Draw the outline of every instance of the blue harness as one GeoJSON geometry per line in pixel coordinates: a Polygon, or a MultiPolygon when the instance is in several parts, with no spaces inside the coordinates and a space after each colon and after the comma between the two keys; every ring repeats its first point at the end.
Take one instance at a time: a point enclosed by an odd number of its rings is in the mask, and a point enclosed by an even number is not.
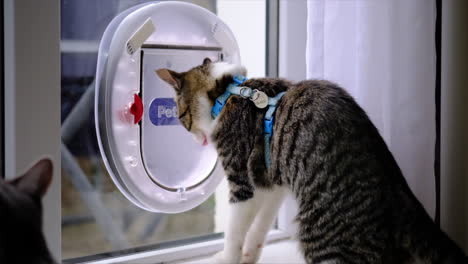
{"type": "MultiPolygon", "coordinates": [[[[220,96],[216,100],[211,112],[212,118],[215,119],[219,115],[226,103],[229,98],[232,94],[251,99],[254,94],[259,91],[253,90],[249,87],[239,86],[248,79],[242,75],[237,75],[233,77],[233,83],[229,84],[225,92],[220,96]]],[[[268,97],[268,109],[265,116],[264,121],[264,148],[265,162],[268,169],[271,164],[271,158],[270,154],[271,148],[271,139],[273,131],[274,117],[275,110],[277,105],[279,101],[286,92],[282,92],[273,97],[268,97]]]]}

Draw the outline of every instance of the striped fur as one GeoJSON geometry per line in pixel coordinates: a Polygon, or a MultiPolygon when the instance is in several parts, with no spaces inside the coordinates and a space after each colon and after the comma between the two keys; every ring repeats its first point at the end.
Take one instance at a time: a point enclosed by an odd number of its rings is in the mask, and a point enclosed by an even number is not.
{"type": "MultiPolygon", "coordinates": [[[[295,197],[300,208],[296,218],[299,225],[298,237],[307,263],[411,263],[416,260],[425,263],[467,263],[464,254],[433,222],[409,188],[395,160],[375,127],[366,114],[344,90],[331,82],[320,80],[312,80],[294,83],[281,79],[261,78],[247,80],[243,85],[265,92],[269,97],[286,91],[276,110],[271,150],[272,165],[268,170],[265,166],[262,122],[266,109],[258,109],[249,100],[236,96],[231,96],[212,129],[206,132],[216,146],[229,182],[231,204],[243,204],[245,211],[252,210],[257,191],[273,191],[280,186],[287,188],[295,197]]],[[[224,263],[254,263],[258,257],[244,261],[249,242],[249,234],[256,233],[254,220],[238,221],[241,226],[234,235],[227,231],[225,251],[216,260],[224,263]],[[239,247],[240,241],[244,248],[244,257],[239,247]]],[[[231,72],[209,76],[210,69],[217,66],[211,62],[203,65],[206,69],[203,77],[207,82],[203,84],[204,94],[211,102],[224,91],[232,76],[231,72]]],[[[182,74],[182,82],[188,82],[182,74]]]]}

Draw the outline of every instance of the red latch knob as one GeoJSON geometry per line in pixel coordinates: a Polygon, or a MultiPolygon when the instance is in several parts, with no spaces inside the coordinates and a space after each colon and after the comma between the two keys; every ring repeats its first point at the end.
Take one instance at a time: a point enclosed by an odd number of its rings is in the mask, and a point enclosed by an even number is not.
{"type": "Polygon", "coordinates": [[[137,95],[139,94],[134,94],[134,101],[131,106],[130,108],[130,112],[133,116],[134,114],[134,124],[136,124],[142,119],[143,111],[143,104],[141,98],[137,95]]]}

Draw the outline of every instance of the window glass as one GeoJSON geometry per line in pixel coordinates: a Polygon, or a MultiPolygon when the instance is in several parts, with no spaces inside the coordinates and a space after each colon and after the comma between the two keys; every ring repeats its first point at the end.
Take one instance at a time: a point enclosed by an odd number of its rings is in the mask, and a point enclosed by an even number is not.
{"type": "MultiPolygon", "coordinates": [[[[195,237],[221,232],[226,215],[227,191],[224,183],[213,196],[199,206],[187,212],[176,214],[151,213],[138,208],[127,200],[116,187],[107,173],[100,154],[96,137],[94,119],[94,98],[93,89],[99,42],[104,31],[111,20],[121,12],[132,6],[151,1],[143,0],[61,0],[61,101],[62,138],[65,150],[70,152],[71,156],[62,155],[62,258],[67,259],[126,249],[195,237]]],[[[259,56],[255,58],[250,55],[242,58],[246,67],[251,69],[256,76],[264,75],[265,67],[265,0],[250,1],[198,0],[189,2],[199,5],[219,15],[235,33],[243,56],[243,49],[259,56]],[[245,27],[235,17],[241,11],[252,17],[249,22],[255,25],[255,30],[245,31],[245,27]],[[252,33],[256,36],[255,41],[251,43],[252,33]]]]}

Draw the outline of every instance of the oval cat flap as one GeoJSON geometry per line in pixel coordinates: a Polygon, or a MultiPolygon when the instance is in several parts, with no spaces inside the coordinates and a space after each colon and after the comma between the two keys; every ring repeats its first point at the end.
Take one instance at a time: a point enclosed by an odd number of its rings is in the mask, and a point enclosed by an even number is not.
{"type": "Polygon", "coordinates": [[[96,94],[95,111],[96,127],[99,145],[103,159],[108,171],[119,190],[132,202],[142,208],[150,211],[172,213],[186,211],[200,204],[210,196],[223,177],[222,170],[217,162],[217,155],[213,146],[202,146],[195,142],[190,134],[179,123],[173,90],[154,73],[156,69],[167,68],[177,71],[184,71],[202,63],[204,58],[209,57],[214,61],[222,60],[234,63],[240,63],[238,46],[232,32],[217,16],[202,8],[192,4],[177,2],[164,2],[139,5],[120,14],[109,24],[100,43],[96,77],[96,94]]]}

